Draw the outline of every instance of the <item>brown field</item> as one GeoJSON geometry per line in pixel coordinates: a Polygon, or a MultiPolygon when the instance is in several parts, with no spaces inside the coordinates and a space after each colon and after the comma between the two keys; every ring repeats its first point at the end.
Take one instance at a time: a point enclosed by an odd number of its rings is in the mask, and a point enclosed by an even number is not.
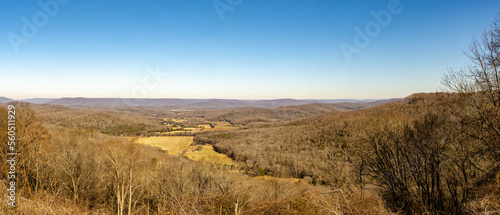
{"type": "Polygon", "coordinates": [[[183,130],[188,131],[196,131],[201,129],[197,128],[196,128],[184,127],[183,130]]]}
{"type": "MultiPolygon", "coordinates": [[[[135,144],[136,143],[158,147],[172,155],[179,156],[183,155],[188,158],[195,161],[200,161],[210,163],[231,165],[233,162],[231,158],[224,154],[219,153],[214,151],[213,146],[209,145],[191,145],[193,142],[193,136],[169,136],[167,137],[141,137],[135,140],[135,144]]],[[[129,141],[133,140],[137,137],[127,137],[129,141]]]]}
{"type": "Polygon", "coordinates": [[[131,142],[138,138],[139,137],[133,136],[125,136],[127,137],[123,137],[125,138],[130,142],[131,142]]]}
{"type": "Polygon", "coordinates": [[[210,124],[199,124],[198,127],[209,128],[211,128],[210,124]]]}
{"type": "Polygon", "coordinates": [[[219,126],[233,126],[228,122],[224,121],[221,121],[214,123],[219,126]]]}
{"type": "Polygon", "coordinates": [[[186,130],[182,131],[177,130],[175,131],[165,132],[161,132],[161,134],[166,134],[168,135],[171,134],[169,135],[174,134],[182,134],[187,132],[189,133],[193,131],[186,130]]]}
{"type": "Polygon", "coordinates": [[[191,136],[168,136],[164,137],[142,137],[138,138],[135,142],[136,143],[153,146],[154,147],[158,147],[168,152],[169,154],[178,156],[182,154],[185,149],[193,142],[193,137],[191,136]]]}
{"type": "Polygon", "coordinates": [[[171,119],[170,121],[177,123],[187,122],[187,120],[185,119],[171,119]]]}
{"type": "Polygon", "coordinates": [[[305,180],[298,178],[285,178],[275,177],[266,175],[264,176],[258,176],[254,177],[255,179],[268,180],[277,180],[283,182],[290,182],[297,183],[302,182],[305,180]]]}
{"type": "Polygon", "coordinates": [[[205,128],[201,131],[208,131],[212,132],[217,131],[223,131],[235,129],[240,127],[233,126],[229,126],[217,125],[213,128],[210,127],[206,128],[205,128]]]}
{"type": "Polygon", "coordinates": [[[209,145],[194,145],[189,147],[188,148],[184,154],[186,157],[192,160],[205,162],[209,163],[224,164],[229,165],[233,164],[233,160],[226,155],[214,151],[213,146],[209,145]]]}

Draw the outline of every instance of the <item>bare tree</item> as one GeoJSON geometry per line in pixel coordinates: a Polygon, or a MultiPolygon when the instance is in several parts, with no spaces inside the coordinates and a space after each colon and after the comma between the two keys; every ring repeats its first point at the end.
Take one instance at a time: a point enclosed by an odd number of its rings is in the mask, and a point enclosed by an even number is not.
{"type": "Polygon", "coordinates": [[[45,158],[41,154],[42,148],[44,147],[45,141],[48,137],[48,133],[42,123],[42,119],[35,114],[27,104],[23,103],[16,103],[16,136],[16,148],[18,155],[19,162],[18,171],[17,183],[22,184],[22,190],[26,189],[30,197],[38,190],[40,182],[40,173],[41,163],[43,163],[45,158]]]}
{"type": "Polygon", "coordinates": [[[88,194],[90,189],[97,184],[97,174],[95,167],[97,164],[97,157],[95,152],[96,146],[91,139],[86,136],[81,135],[77,136],[77,133],[66,130],[61,131],[52,131],[53,136],[50,141],[52,149],[51,153],[54,158],[54,162],[50,162],[50,165],[59,173],[58,176],[59,181],[63,188],[71,194],[75,203],[78,203],[82,195],[88,194]]]}
{"type": "MultiPolygon", "coordinates": [[[[134,195],[139,187],[140,187],[136,181],[134,174],[136,167],[138,163],[138,154],[132,142],[128,147],[119,146],[111,146],[107,154],[107,161],[108,159],[107,167],[110,172],[110,174],[112,181],[113,191],[116,198],[117,208],[117,214],[122,215],[126,207],[129,215],[133,213],[133,209],[137,202],[134,199],[134,195]]],[[[122,142],[117,144],[123,144],[122,142]]]]}
{"type": "Polygon", "coordinates": [[[470,59],[472,64],[468,67],[457,70],[450,69],[448,73],[443,77],[442,82],[450,92],[455,92],[460,94],[463,106],[459,108],[466,111],[461,111],[451,110],[453,114],[462,120],[462,130],[469,135],[481,141],[484,145],[488,146],[488,153],[493,156],[496,160],[500,160],[500,58],[500,15],[488,29],[486,29],[479,40],[474,39],[465,55],[470,59]]]}

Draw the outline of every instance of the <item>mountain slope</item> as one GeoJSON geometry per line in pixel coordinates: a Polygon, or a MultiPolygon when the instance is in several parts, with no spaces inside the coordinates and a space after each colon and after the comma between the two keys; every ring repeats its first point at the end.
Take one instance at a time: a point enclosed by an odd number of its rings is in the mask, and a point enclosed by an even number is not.
{"type": "Polygon", "coordinates": [[[42,104],[50,102],[55,100],[58,98],[34,98],[30,99],[24,99],[20,101],[22,102],[26,102],[36,104],[42,104]]]}
{"type": "Polygon", "coordinates": [[[70,107],[123,107],[127,106],[132,107],[166,107],[177,108],[200,109],[211,109],[230,108],[247,107],[270,108],[285,106],[300,105],[316,103],[341,104],[354,104],[350,109],[359,109],[374,106],[373,103],[380,102],[389,101],[391,100],[382,100],[378,101],[368,100],[307,100],[283,99],[265,100],[249,100],[227,99],[174,99],[170,98],[160,99],[132,99],[110,98],[61,98],[46,103],[46,104],[59,105],[70,107]],[[344,103],[348,101],[350,103],[344,103]]]}
{"type": "Polygon", "coordinates": [[[6,103],[14,101],[14,100],[4,97],[0,97],[0,103],[6,103]]]}

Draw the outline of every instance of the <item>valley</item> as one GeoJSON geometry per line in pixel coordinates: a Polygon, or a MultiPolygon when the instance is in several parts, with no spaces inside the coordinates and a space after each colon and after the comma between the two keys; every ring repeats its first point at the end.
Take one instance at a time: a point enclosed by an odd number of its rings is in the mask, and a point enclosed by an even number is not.
{"type": "MultiPolygon", "coordinates": [[[[29,145],[20,145],[20,149],[40,155],[41,163],[33,162],[47,182],[60,184],[43,184],[48,188],[55,185],[66,196],[73,199],[92,198],[92,207],[109,210],[101,204],[114,205],[108,198],[98,200],[103,192],[113,196],[122,189],[141,189],[131,197],[145,206],[150,198],[165,198],[156,209],[180,213],[184,210],[195,210],[210,214],[231,213],[238,208],[248,214],[296,213],[301,214],[367,213],[388,214],[401,204],[384,193],[406,198],[403,191],[390,189],[387,173],[398,174],[399,169],[405,169],[406,175],[392,177],[414,177],[407,183],[431,183],[422,174],[420,167],[432,172],[432,166],[414,166],[393,154],[399,153],[430,165],[428,153],[444,153],[439,163],[450,168],[434,169],[445,184],[453,180],[464,182],[464,176],[473,183],[485,180],[474,194],[464,187],[456,187],[454,191],[476,195],[498,195],[490,190],[497,185],[496,178],[499,174],[493,157],[480,155],[477,150],[486,150],[488,146],[475,141],[473,137],[463,136],[455,125],[464,112],[448,113],[461,103],[459,94],[431,93],[411,95],[402,100],[394,100],[367,105],[344,103],[342,107],[318,103],[267,108],[190,109],[185,107],[176,109],[161,107],[69,107],[45,104],[12,103],[20,112],[20,132],[28,128],[32,134],[23,138],[38,144],[41,148],[28,148],[29,145]],[[459,167],[462,158],[474,162],[473,166],[459,167]],[[84,187],[97,183],[99,190],[90,190],[84,187]],[[455,174],[456,169],[465,168],[465,175],[455,174]],[[476,146],[469,149],[465,142],[471,143],[476,146]],[[447,144],[447,148],[438,148],[441,144],[447,144]],[[106,189],[114,186],[120,189],[106,189]],[[364,108],[347,108],[355,106],[364,108]]],[[[57,210],[45,200],[40,200],[41,210],[57,210]]],[[[82,204],[70,206],[77,213],[81,212],[82,204]]],[[[410,192],[417,192],[421,185],[412,184],[410,192]]],[[[447,201],[453,201],[453,192],[443,197],[447,201]]],[[[404,201],[418,201],[417,196],[404,201]]],[[[33,174],[24,171],[20,174],[33,174]]]]}

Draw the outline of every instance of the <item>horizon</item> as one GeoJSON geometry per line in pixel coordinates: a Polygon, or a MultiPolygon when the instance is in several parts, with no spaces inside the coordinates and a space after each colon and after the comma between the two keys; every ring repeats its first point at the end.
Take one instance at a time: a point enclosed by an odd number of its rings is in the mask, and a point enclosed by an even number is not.
{"type": "Polygon", "coordinates": [[[146,2],[132,1],[119,2],[54,0],[43,0],[38,2],[20,1],[8,1],[0,10],[5,24],[0,30],[4,37],[0,41],[0,73],[5,81],[2,92],[6,97],[15,99],[76,97],[113,98],[181,98],[262,100],[284,98],[309,99],[363,99],[402,98],[418,92],[435,92],[441,90],[441,78],[449,68],[462,68],[471,62],[461,51],[467,49],[473,38],[478,38],[498,15],[499,1],[417,1],[405,0],[367,1],[261,1],[235,1],[217,0],[205,2],[165,1],[154,0],[146,2]]]}
{"type": "Polygon", "coordinates": [[[383,100],[400,99],[404,99],[404,97],[398,98],[384,98],[366,99],[338,98],[322,99],[300,98],[282,98],[260,99],[252,99],[230,98],[166,98],[168,97],[162,98],[128,98],[106,97],[66,97],[44,98],[25,98],[17,99],[6,96],[0,95],[0,98],[4,98],[11,99],[17,101],[27,100],[42,99],[50,99],[54,100],[61,99],[168,99],[191,100],[229,100],[252,101],[257,101],[280,100],[296,100],[300,101],[313,100],[321,101],[322,100],[351,100],[360,101],[367,100],[374,101],[383,100]]]}

